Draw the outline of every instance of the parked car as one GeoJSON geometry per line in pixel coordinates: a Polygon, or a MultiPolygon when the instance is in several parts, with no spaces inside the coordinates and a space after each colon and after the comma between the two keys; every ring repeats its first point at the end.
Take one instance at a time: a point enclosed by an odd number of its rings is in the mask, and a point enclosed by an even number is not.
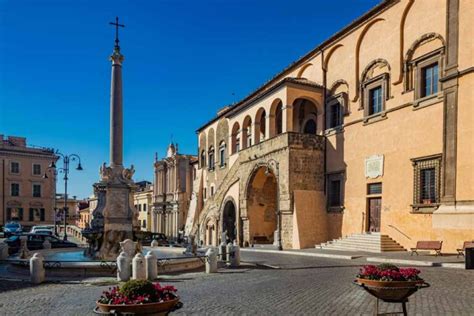
{"type": "Polygon", "coordinates": [[[20,234],[22,231],[22,227],[20,223],[16,222],[8,222],[4,227],[4,238],[7,238],[11,236],[16,234],[20,234]]]}
{"type": "Polygon", "coordinates": [[[20,249],[21,245],[20,236],[27,236],[27,248],[30,250],[34,250],[43,249],[43,244],[47,239],[51,244],[51,248],[65,248],[78,247],[77,244],[69,241],[65,241],[54,236],[50,236],[45,234],[33,234],[29,233],[29,234],[18,235],[12,236],[5,241],[9,248],[9,254],[17,253],[20,249]]]}
{"type": "Polygon", "coordinates": [[[161,233],[156,233],[146,232],[144,235],[142,240],[141,241],[142,245],[144,245],[149,246],[153,240],[157,240],[159,246],[168,246],[169,244],[169,242],[165,234],[161,233]]]}
{"type": "Polygon", "coordinates": [[[37,226],[33,226],[30,231],[30,233],[35,233],[39,230],[50,230],[52,233],[54,230],[54,225],[39,225],[37,226]]]}
{"type": "Polygon", "coordinates": [[[36,229],[35,232],[35,234],[42,234],[51,236],[53,235],[53,231],[48,229],[36,229]]]}

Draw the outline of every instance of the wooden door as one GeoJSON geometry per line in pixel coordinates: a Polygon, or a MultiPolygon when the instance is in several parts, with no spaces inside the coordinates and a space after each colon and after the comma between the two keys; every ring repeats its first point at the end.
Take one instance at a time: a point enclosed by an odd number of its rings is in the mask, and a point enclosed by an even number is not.
{"type": "Polygon", "coordinates": [[[382,201],[381,197],[376,197],[378,198],[369,198],[368,203],[368,231],[371,232],[380,232],[381,210],[381,201],[382,201]]]}

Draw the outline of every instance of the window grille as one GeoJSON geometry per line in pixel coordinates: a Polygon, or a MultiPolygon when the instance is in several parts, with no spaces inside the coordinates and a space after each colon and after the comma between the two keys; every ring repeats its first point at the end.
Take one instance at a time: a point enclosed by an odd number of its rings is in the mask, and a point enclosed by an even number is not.
{"type": "Polygon", "coordinates": [[[382,183],[370,183],[372,184],[368,184],[367,189],[367,194],[369,195],[378,194],[382,194],[382,183]]]}
{"type": "Polygon", "coordinates": [[[434,156],[416,159],[413,159],[414,173],[414,197],[413,204],[418,207],[426,205],[427,206],[440,203],[440,193],[441,181],[440,177],[441,171],[441,155],[434,156]]]}

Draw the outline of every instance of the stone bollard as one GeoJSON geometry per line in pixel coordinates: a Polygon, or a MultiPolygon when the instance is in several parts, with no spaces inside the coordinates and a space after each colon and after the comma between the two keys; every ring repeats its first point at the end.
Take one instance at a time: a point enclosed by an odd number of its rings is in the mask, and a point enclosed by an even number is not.
{"type": "Polygon", "coordinates": [[[230,265],[232,258],[234,254],[233,253],[233,245],[230,241],[226,246],[226,262],[229,266],[230,265]]]}
{"type": "Polygon", "coordinates": [[[0,242],[0,260],[3,260],[7,258],[9,254],[8,253],[8,246],[7,244],[2,242],[1,244],[0,242]]]}
{"type": "Polygon", "coordinates": [[[234,241],[233,248],[233,254],[231,257],[230,266],[232,267],[236,267],[240,266],[240,248],[238,245],[236,241],[234,241]]]}
{"type": "Polygon", "coordinates": [[[226,260],[226,247],[227,247],[225,243],[226,242],[222,242],[219,247],[219,260],[224,261],[226,260]]]}
{"type": "Polygon", "coordinates": [[[159,246],[159,244],[157,240],[155,238],[153,241],[152,239],[151,246],[153,248],[155,248],[159,246]]]}
{"type": "Polygon", "coordinates": [[[141,253],[137,253],[133,259],[132,262],[132,279],[139,280],[146,280],[146,269],[145,260],[142,254],[141,253]]]}
{"type": "Polygon", "coordinates": [[[43,249],[51,249],[51,244],[49,240],[47,239],[46,238],[43,244],[43,249]]]}
{"type": "Polygon", "coordinates": [[[36,252],[30,260],[30,279],[33,284],[38,284],[42,283],[45,279],[45,270],[43,264],[43,258],[37,253],[36,252]]]}
{"type": "Polygon", "coordinates": [[[127,281],[130,279],[132,271],[131,270],[131,259],[126,252],[122,251],[119,256],[118,256],[116,261],[117,263],[117,280],[120,281],[127,281]]]}
{"type": "Polygon", "coordinates": [[[207,258],[206,259],[206,273],[216,273],[217,271],[217,254],[214,248],[212,247],[208,249],[206,253],[207,258]]]}
{"type": "Polygon", "coordinates": [[[20,236],[20,238],[21,246],[19,256],[21,259],[25,259],[29,257],[29,251],[27,247],[27,236],[20,236]]]}
{"type": "Polygon", "coordinates": [[[158,274],[157,259],[157,258],[152,251],[148,251],[145,257],[146,267],[146,279],[152,281],[156,279],[158,274]]]}

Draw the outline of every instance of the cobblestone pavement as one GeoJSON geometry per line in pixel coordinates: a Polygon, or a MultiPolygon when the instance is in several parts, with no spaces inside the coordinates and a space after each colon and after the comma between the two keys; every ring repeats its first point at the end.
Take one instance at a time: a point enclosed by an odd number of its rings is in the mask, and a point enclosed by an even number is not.
{"type": "MultiPolygon", "coordinates": [[[[179,315],[197,314],[202,315],[290,315],[372,315],[374,300],[366,293],[351,283],[360,265],[366,263],[361,260],[338,260],[287,255],[251,253],[243,255],[243,259],[248,262],[271,265],[280,269],[273,269],[263,266],[244,268],[233,270],[221,270],[218,274],[190,273],[163,277],[161,283],[176,285],[185,306],[173,313],[179,315]]],[[[1,280],[0,285],[0,315],[93,315],[94,301],[107,286],[101,286],[86,284],[57,284],[49,283],[33,287],[24,282],[1,280]]],[[[430,288],[420,290],[411,297],[408,306],[408,315],[474,315],[474,271],[438,268],[421,268],[423,277],[431,284],[430,288]]],[[[402,309],[398,304],[388,304],[382,303],[379,312],[392,312],[402,309]]]]}

